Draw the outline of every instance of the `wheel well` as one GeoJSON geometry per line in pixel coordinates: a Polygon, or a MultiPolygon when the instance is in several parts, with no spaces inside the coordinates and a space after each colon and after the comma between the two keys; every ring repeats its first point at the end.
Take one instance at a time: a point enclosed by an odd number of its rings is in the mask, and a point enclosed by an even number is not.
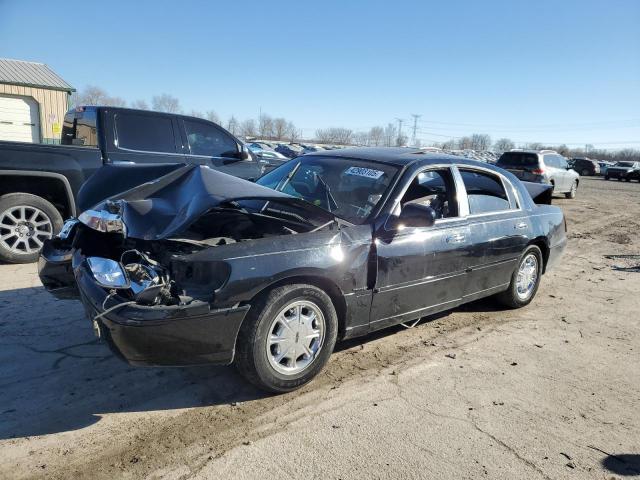
{"type": "Polygon", "coordinates": [[[0,178],[0,196],[11,193],[26,193],[39,196],[50,202],[60,213],[63,218],[68,218],[72,212],[65,186],[61,181],[55,178],[32,176],[24,176],[2,175],[0,178]]]}
{"type": "Polygon", "coordinates": [[[329,296],[335,308],[338,320],[338,338],[343,337],[346,330],[345,322],[346,320],[346,303],[343,294],[337,285],[333,282],[323,277],[311,275],[299,275],[297,276],[287,277],[267,286],[255,295],[249,303],[253,303],[255,298],[273,289],[284,285],[299,284],[307,284],[315,286],[326,292],[329,296]]]}
{"type": "Polygon", "coordinates": [[[529,242],[528,246],[529,245],[536,245],[541,250],[543,259],[543,273],[545,273],[546,269],[547,262],[549,257],[549,248],[546,237],[539,237],[529,242]]]}

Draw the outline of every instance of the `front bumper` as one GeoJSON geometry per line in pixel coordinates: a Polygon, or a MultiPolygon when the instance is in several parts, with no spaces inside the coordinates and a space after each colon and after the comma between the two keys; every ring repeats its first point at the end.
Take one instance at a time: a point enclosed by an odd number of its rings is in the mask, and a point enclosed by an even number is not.
{"type": "Polygon", "coordinates": [[[164,306],[147,306],[136,304],[117,305],[126,303],[128,299],[116,295],[109,295],[109,291],[97,284],[90,271],[86,259],[78,250],[62,259],[45,248],[39,262],[40,276],[47,289],[54,293],[74,291],[78,294],[90,319],[95,322],[99,332],[116,355],[135,366],[180,366],[209,364],[226,365],[233,361],[237,335],[241,324],[249,309],[249,305],[217,309],[205,302],[193,302],[188,305],[164,306]],[[73,277],[73,283],[69,284],[69,272],[73,277]],[[113,307],[117,307],[104,315],[100,315],[113,307]]]}

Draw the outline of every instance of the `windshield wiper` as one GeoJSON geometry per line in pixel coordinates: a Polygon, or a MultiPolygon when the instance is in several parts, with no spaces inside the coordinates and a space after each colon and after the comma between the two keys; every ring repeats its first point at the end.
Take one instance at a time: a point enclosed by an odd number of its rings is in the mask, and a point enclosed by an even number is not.
{"type": "Polygon", "coordinates": [[[338,206],[337,202],[331,192],[330,188],[326,182],[324,180],[320,174],[316,173],[315,175],[320,183],[324,188],[326,196],[328,211],[332,213],[331,202],[334,204],[334,208],[337,210],[338,206]]]}

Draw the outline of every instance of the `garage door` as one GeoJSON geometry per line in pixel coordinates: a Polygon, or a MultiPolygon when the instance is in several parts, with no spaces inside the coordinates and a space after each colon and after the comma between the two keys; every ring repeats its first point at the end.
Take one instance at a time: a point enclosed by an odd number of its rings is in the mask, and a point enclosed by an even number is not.
{"type": "Polygon", "coordinates": [[[8,96],[0,94],[0,140],[18,141],[25,142],[40,142],[40,131],[38,105],[36,101],[30,97],[26,97],[8,96]]]}

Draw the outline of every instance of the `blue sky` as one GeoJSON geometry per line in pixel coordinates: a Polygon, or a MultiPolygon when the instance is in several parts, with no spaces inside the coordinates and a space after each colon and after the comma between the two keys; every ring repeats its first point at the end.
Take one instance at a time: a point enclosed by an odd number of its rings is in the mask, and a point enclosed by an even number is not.
{"type": "Polygon", "coordinates": [[[411,123],[410,113],[421,114],[418,136],[428,143],[475,132],[522,141],[579,144],[588,143],[607,148],[640,147],[640,0],[433,1],[226,1],[80,1],[52,2],[25,0],[0,0],[0,57],[45,62],[79,90],[88,84],[101,86],[111,94],[131,101],[166,92],[179,98],[184,110],[215,110],[224,120],[233,114],[241,120],[262,112],[291,119],[310,136],[319,127],[340,126],[363,130],[402,118],[411,123]]]}

